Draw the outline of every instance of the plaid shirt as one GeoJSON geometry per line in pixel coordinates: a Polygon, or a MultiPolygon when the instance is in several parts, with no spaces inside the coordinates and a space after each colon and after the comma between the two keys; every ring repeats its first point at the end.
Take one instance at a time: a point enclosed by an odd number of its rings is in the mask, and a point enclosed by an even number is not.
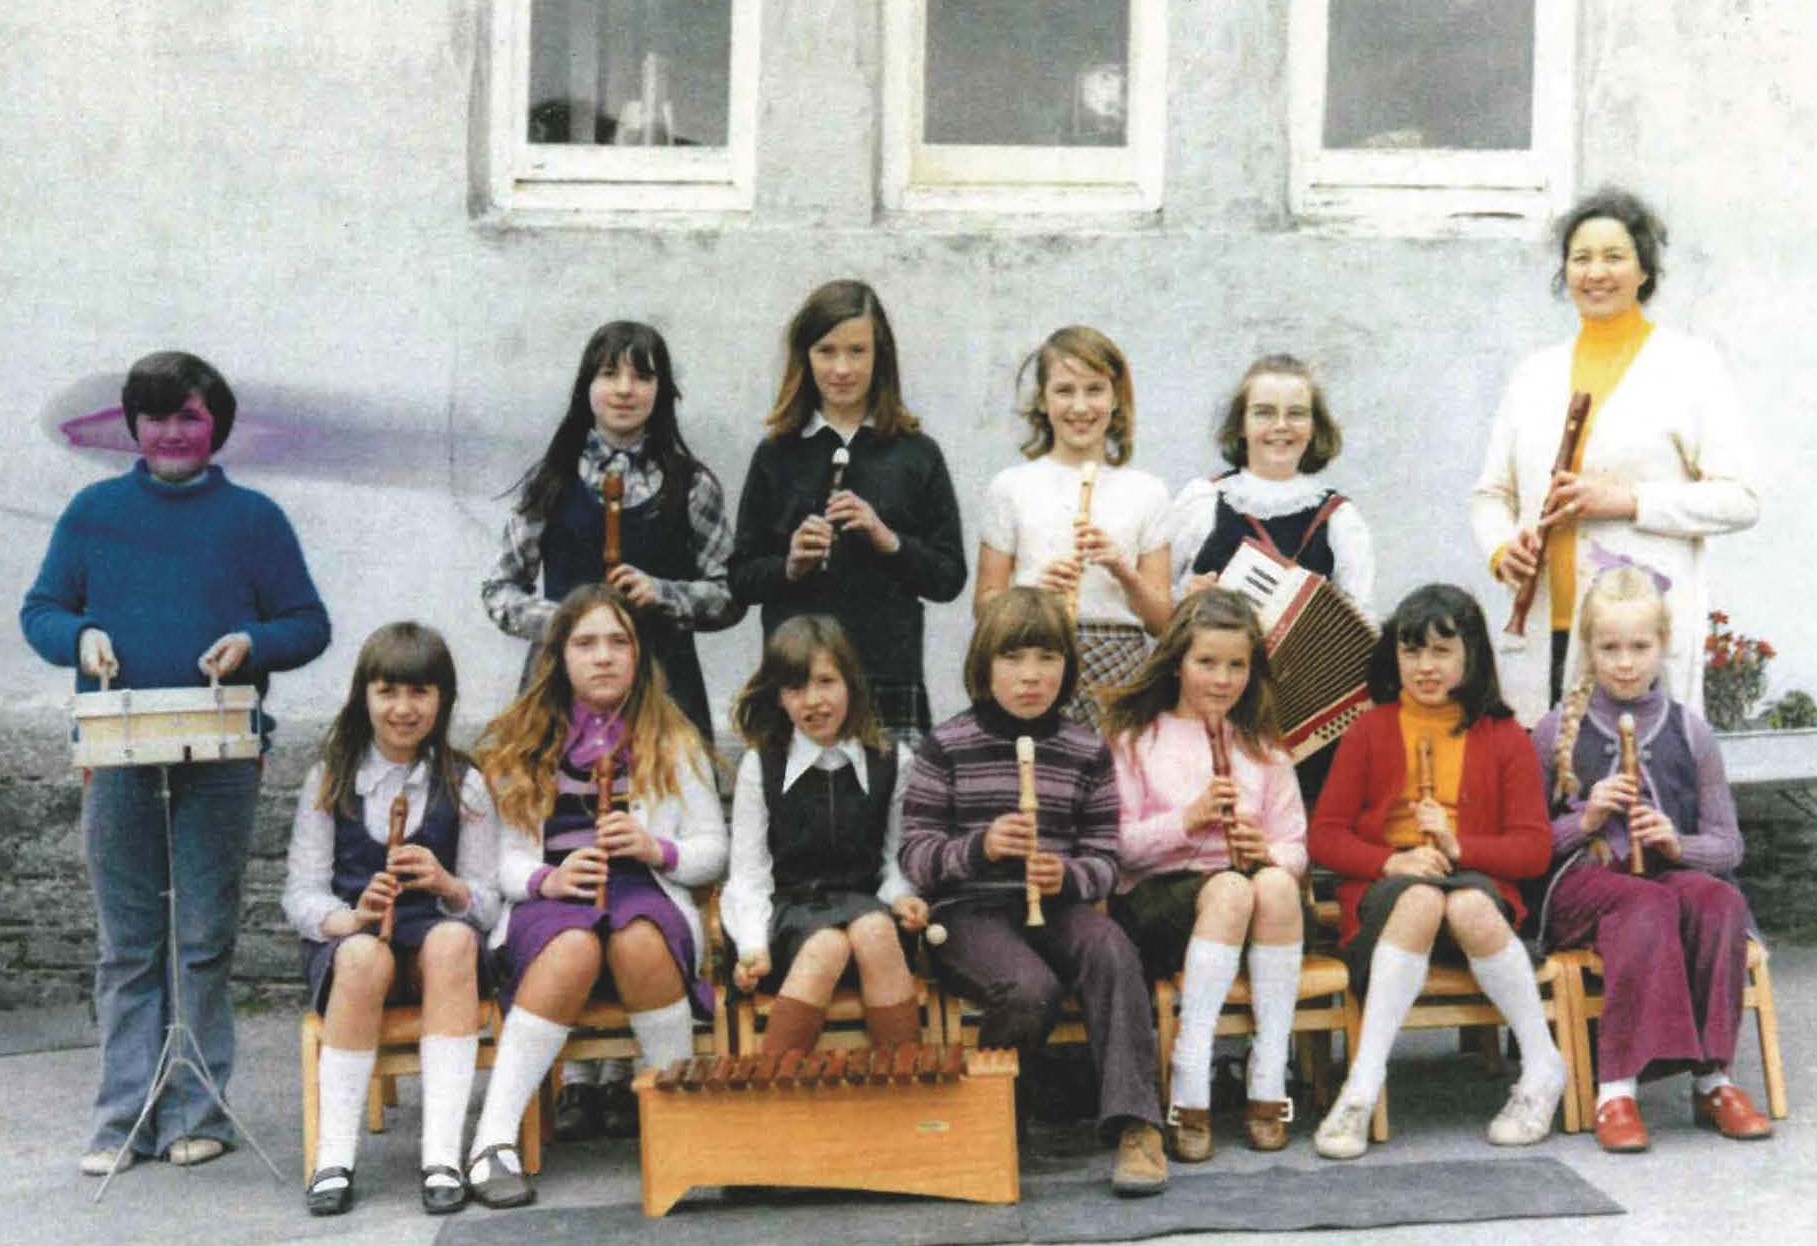
{"type": "MultiPolygon", "coordinates": [[[[684,630],[715,631],[730,627],[742,618],[745,608],[735,600],[727,584],[727,562],[734,542],[722,487],[709,471],[695,471],[687,501],[687,511],[700,578],[692,580],[649,579],[657,596],[656,609],[684,630]]],[[[539,589],[544,524],[514,509],[505,523],[501,554],[481,585],[481,598],[488,615],[505,633],[533,642],[540,641],[557,604],[544,598],[539,589]]],[[[592,429],[580,457],[577,474],[582,484],[597,492],[609,464],[616,460],[623,466],[626,509],[641,505],[659,494],[664,480],[660,463],[641,454],[642,442],[628,449],[612,448],[592,429]]]]}

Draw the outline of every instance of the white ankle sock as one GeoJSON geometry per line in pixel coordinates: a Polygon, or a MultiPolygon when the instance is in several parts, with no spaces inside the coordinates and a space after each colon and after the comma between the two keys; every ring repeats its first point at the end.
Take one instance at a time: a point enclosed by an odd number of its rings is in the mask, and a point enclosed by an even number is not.
{"type": "Polygon", "coordinates": [[[561,1082],[562,1086],[573,1085],[596,1085],[602,1081],[601,1072],[606,1062],[601,1060],[590,1060],[582,1061],[568,1060],[562,1062],[561,1082]]]}
{"type": "Polygon", "coordinates": [[[1700,1095],[1708,1095],[1723,1086],[1731,1084],[1731,1080],[1725,1069],[1718,1069],[1706,1074],[1698,1075],[1693,1078],[1693,1090],[1700,1095]]]}
{"type": "Polygon", "coordinates": [[[468,1158],[490,1146],[515,1142],[524,1111],[566,1040],[570,1028],[532,1013],[520,1005],[510,1009],[498,1042],[496,1059],[468,1158]]]}
{"type": "Polygon", "coordinates": [[[460,1169],[460,1146],[470,1095],[478,1046],[478,1034],[458,1035],[429,1034],[422,1037],[419,1046],[422,1071],[423,1112],[421,1166],[444,1165],[460,1169]]]}
{"type": "Polygon", "coordinates": [[[1339,1099],[1374,1107],[1385,1081],[1387,1063],[1398,1031],[1423,987],[1429,964],[1429,952],[1414,953],[1380,941],[1372,955],[1358,1048],[1339,1099]]]}
{"type": "Polygon", "coordinates": [[[633,1060],[624,1058],[610,1058],[598,1061],[598,1083],[602,1085],[628,1084],[632,1079],[635,1071],[633,1060]]]}
{"type": "Polygon", "coordinates": [[[1211,1059],[1216,1021],[1240,966],[1241,948],[1204,938],[1190,938],[1186,950],[1180,1009],[1180,1025],[1172,1054],[1172,1105],[1188,1108],[1209,1108],[1211,1059]]]}
{"type": "Polygon", "coordinates": [[[1286,1098],[1286,1068],[1303,952],[1301,943],[1289,945],[1250,945],[1247,957],[1255,1030],[1249,1061],[1247,1091],[1251,1101],[1275,1102],[1286,1098]]]}
{"type": "Polygon", "coordinates": [[[349,1050],[323,1046],[320,1050],[318,1069],[319,1103],[316,1168],[343,1167],[352,1170],[355,1165],[358,1141],[372,1073],[376,1063],[376,1050],[349,1050]]]}
{"type": "Polygon", "coordinates": [[[685,997],[661,1008],[628,1014],[628,1020],[638,1044],[637,1067],[666,1067],[678,1060],[690,1059],[693,1054],[693,1021],[689,1001],[685,997]]]}
{"type": "Polygon", "coordinates": [[[1634,1098],[1637,1093],[1637,1078],[1626,1078],[1612,1081],[1599,1083],[1595,1105],[1599,1109],[1612,1100],[1625,1097],[1634,1098]]]}
{"type": "Polygon", "coordinates": [[[1529,1090],[1551,1093],[1565,1084],[1565,1066],[1546,1020],[1530,958],[1520,940],[1511,937],[1500,951],[1488,957],[1473,957],[1468,961],[1474,977],[1508,1023],[1520,1046],[1522,1065],[1520,1085],[1529,1090]]]}

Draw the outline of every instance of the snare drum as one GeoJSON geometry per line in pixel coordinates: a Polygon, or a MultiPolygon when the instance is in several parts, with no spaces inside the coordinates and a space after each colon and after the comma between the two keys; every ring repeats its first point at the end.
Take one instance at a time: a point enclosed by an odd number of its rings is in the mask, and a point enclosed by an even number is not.
{"type": "Polygon", "coordinates": [[[214,685],[199,688],[127,689],[77,693],[72,700],[72,763],[79,769],[259,758],[261,750],[259,696],[252,685],[214,685]]]}

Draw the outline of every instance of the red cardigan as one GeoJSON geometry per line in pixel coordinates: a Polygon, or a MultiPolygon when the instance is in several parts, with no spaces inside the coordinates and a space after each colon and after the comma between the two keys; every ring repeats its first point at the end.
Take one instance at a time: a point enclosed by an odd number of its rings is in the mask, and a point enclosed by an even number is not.
{"type": "MultiPolygon", "coordinates": [[[[1466,731],[1464,760],[1456,813],[1460,855],[1456,868],[1480,871],[1494,879],[1498,890],[1513,908],[1517,928],[1527,913],[1513,881],[1540,876],[1550,864],[1552,845],[1539,761],[1525,730],[1513,719],[1484,717],[1466,731]]],[[[1308,848],[1313,861],[1341,876],[1337,894],[1341,910],[1339,943],[1347,945],[1359,931],[1358,907],[1367,888],[1383,876],[1383,866],[1394,853],[1383,838],[1388,812],[1403,798],[1406,785],[1406,759],[1398,704],[1391,703],[1368,710],[1342,737],[1309,829],[1308,848]]]]}

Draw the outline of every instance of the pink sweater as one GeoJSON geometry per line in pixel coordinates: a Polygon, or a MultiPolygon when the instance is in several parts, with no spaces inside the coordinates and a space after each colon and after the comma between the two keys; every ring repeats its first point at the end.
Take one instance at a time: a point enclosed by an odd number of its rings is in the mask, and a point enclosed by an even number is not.
{"type": "MultiPolygon", "coordinates": [[[[1215,871],[1229,865],[1224,839],[1206,827],[1189,836],[1183,825],[1183,810],[1204,791],[1213,774],[1211,752],[1202,721],[1167,713],[1132,739],[1119,740],[1113,749],[1121,809],[1119,836],[1119,892],[1126,892],[1146,878],[1179,870],[1215,871]]],[[[1265,836],[1273,862],[1300,878],[1307,868],[1305,813],[1291,760],[1277,748],[1261,763],[1232,742],[1228,748],[1232,775],[1239,788],[1238,814],[1255,820],[1265,836]]]]}

